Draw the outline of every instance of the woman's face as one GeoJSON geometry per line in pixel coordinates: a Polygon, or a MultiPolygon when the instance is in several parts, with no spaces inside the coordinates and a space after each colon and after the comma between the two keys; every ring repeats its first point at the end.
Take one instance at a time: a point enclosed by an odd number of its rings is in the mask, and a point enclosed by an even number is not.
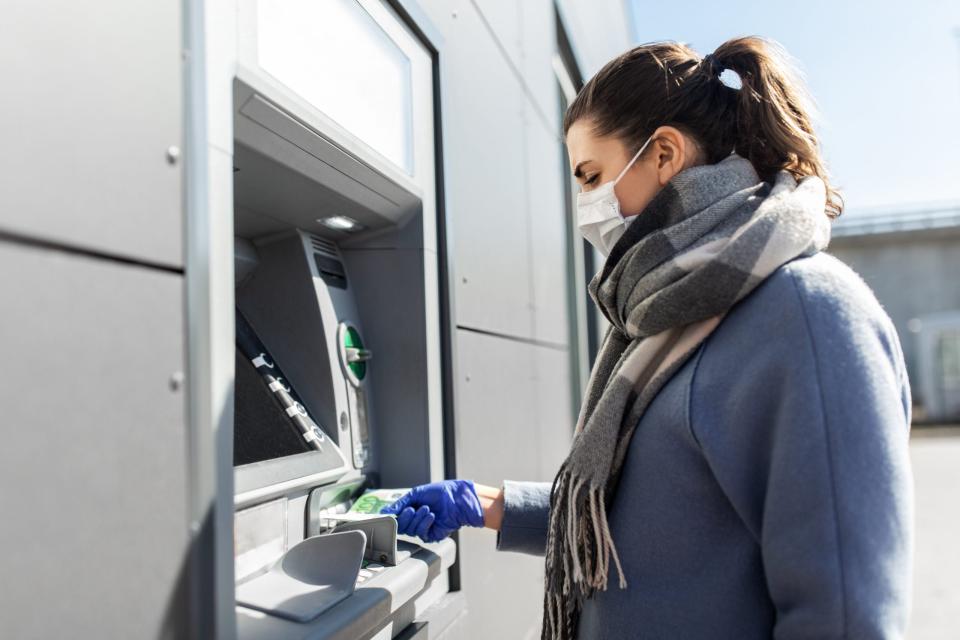
{"type": "MultiPolygon", "coordinates": [[[[665,126],[655,130],[647,147],[614,187],[622,215],[628,217],[639,214],[662,187],[679,171],[693,163],[695,145],[675,127],[665,126]]],[[[627,148],[619,138],[608,136],[599,137],[592,134],[589,119],[579,119],[567,131],[566,142],[572,172],[582,191],[586,192],[616,178],[640,148],[627,148]]]]}

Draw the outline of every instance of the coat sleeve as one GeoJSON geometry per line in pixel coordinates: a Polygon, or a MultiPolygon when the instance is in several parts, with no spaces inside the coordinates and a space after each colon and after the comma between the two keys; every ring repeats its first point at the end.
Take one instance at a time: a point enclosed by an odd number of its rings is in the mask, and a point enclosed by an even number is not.
{"type": "Polygon", "coordinates": [[[904,637],[910,610],[913,536],[913,489],[908,447],[911,400],[901,348],[892,323],[865,285],[818,274],[814,277],[791,275],[779,295],[770,294],[755,326],[748,326],[733,339],[730,353],[710,353],[710,341],[705,344],[691,388],[688,410],[689,426],[720,486],[759,545],[770,597],[776,609],[774,636],[779,639],[810,638],[894,639],[904,637]],[[717,358],[740,363],[721,376],[717,358]],[[774,336],[760,344],[757,336],[774,336]]]}
{"type": "Polygon", "coordinates": [[[501,527],[497,534],[496,549],[500,551],[511,551],[541,556],[545,555],[552,482],[534,482],[505,480],[503,484],[504,512],[501,527]]]}

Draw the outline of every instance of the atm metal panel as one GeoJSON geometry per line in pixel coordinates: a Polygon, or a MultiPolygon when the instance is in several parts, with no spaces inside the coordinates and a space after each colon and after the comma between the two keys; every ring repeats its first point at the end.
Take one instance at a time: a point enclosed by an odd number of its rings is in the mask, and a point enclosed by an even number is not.
{"type": "MultiPolygon", "coordinates": [[[[570,172],[561,153],[562,137],[558,89],[552,61],[556,49],[555,8],[550,1],[517,2],[522,32],[523,57],[520,69],[529,92],[525,97],[525,153],[529,176],[526,186],[529,194],[531,223],[531,253],[534,311],[534,336],[539,340],[565,345],[569,340],[569,321],[568,297],[572,287],[567,275],[568,231],[576,222],[565,206],[563,172],[570,172]]],[[[580,241],[579,234],[573,239],[580,241]]]]}
{"type": "Polygon", "coordinates": [[[48,0],[42,3],[17,2],[4,6],[4,22],[10,26],[0,44],[0,58],[21,62],[5,65],[5,84],[10,90],[0,105],[0,121],[4,122],[4,152],[0,156],[2,231],[167,266],[182,267],[181,167],[182,111],[181,2],[136,3],[119,0],[98,3],[95,10],[85,3],[48,0]]]}
{"type": "Polygon", "coordinates": [[[520,337],[531,337],[532,326],[528,204],[525,184],[527,168],[523,151],[523,102],[522,89],[473,7],[463,4],[454,19],[446,11],[437,16],[448,42],[454,43],[445,50],[444,137],[446,213],[452,237],[457,324],[520,337]],[[497,97],[489,100],[476,100],[477,95],[497,97]]]}
{"type": "Polygon", "coordinates": [[[456,636],[458,640],[485,640],[493,638],[528,638],[539,637],[539,626],[543,602],[543,585],[544,557],[498,551],[490,531],[468,528],[461,531],[458,542],[461,582],[461,587],[467,595],[470,624],[463,635],[456,636]]]}
{"type": "Polygon", "coordinates": [[[558,136],[562,134],[557,81],[553,66],[557,50],[557,35],[555,18],[556,6],[552,0],[535,0],[531,2],[522,2],[516,3],[520,16],[521,41],[523,54],[519,67],[525,83],[530,90],[528,101],[535,101],[547,122],[538,121],[542,127],[553,132],[558,136]]]}
{"type": "Polygon", "coordinates": [[[529,474],[537,469],[539,438],[536,416],[533,346],[522,342],[458,329],[456,335],[459,363],[457,423],[458,475],[489,484],[529,474]]]}
{"type": "Polygon", "coordinates": [[[535,346],[533,349],[536,416],[539,433],[538,461],[540,466],[537,475],[528,479],[544,481],[552,481],[561,464],[569,452],[577,416],[573,409],[575,405],[579,407],[579,394],[574,398],[574,383],[571,373],[569,351],[546,346],[535,346]]]}
{"type": "MultiPolygon", "coordinates": [[[[456,335],[459,363],[457,427],[457,477],[472,479],[479,483],[497,486],[503,479],[538,480],[541,473],[541,433],[537,414],[538,410],[535,345],[461,330],[456,335]]],[[[542,600],[543,558],[497,551],[489,531],[466,528],[459,532],[462,589],[468,594],[470,615],[475,620],[484,620],[482,632],[477,628],[468,638],[523,638],[538,624],[542,600]]]]}
{"type": "Polygon", "coordinates": [[[570,339],[570,312],[567,297],[572,289],[568,273],[568,227],[573,225],[572,215],[567,211],[564,199],[565,186],[560,171],[565,170],[559,140],[548,132],[542,122],[535,117],[533,107],[528,102],[524,107],[528,117],[525,121],[525,153],[528,170],[526,187],[530,195],[531,243],[530,261],[532,265],[534,316],[534,338],[558,345],[566,345],[570,339]]]}
{"type": "Polygon", "coordinates": [[[521,12],[520,3],[510,0],[477,0],[469,6],[464,6],[464,11],[480,12],[497,38],[503,46],[514,65],[520,66],[524,54],[521,12]]]}
{"type": "Polygon", "coordinates": [[[0,386],[0,406],[4,406],[5,444],[0,449],[0,483],[4,488],[0,570],[10,586],[0,606],[0,637],[130,638],[171,634],[183,638],[188,539],[185,399],[179,376],[184,370],[183,279],[176,274],[2,242],[0,251],[0,293],[7,302],[0,329],[9,380],[0,386]]]}

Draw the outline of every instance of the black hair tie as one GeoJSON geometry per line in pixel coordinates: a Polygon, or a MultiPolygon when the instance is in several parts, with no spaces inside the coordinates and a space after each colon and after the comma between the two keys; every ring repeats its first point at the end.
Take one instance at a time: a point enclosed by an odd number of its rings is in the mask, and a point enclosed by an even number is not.
{"type": "Polygon", "coordinates": [[[725,86],[738,92],[743,86],[743,81],[739,73],[732,69],[720,63],[712,53],[706,56],[702,59],[701,64],[706,63],[708,66],[707,72],[711,80],[715,79],[725,86]]]}
{"type": "Polygon", "coordinates": [[[702,62],[707,64],[709,73],[711,77],[719,77],[723,70],[713,53],[710,53],[703,58],[702,62]]]}

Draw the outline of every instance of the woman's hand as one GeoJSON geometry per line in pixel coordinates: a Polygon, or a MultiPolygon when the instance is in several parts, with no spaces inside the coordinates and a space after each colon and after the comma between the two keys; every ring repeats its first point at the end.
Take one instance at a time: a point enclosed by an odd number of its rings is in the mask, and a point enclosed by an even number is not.
{"type": "Polygon", "coordinates": [[[427,542],[435,542],[447,537],[454,531],[463,526],[498,528],[502,514],[502,497],[500,490],[482,485],[476,485],[470,480],[454,479],[416,486],[391,505],[382,508],[380,513],[397,515],[398,533],[417,536],[427,542]]]}

